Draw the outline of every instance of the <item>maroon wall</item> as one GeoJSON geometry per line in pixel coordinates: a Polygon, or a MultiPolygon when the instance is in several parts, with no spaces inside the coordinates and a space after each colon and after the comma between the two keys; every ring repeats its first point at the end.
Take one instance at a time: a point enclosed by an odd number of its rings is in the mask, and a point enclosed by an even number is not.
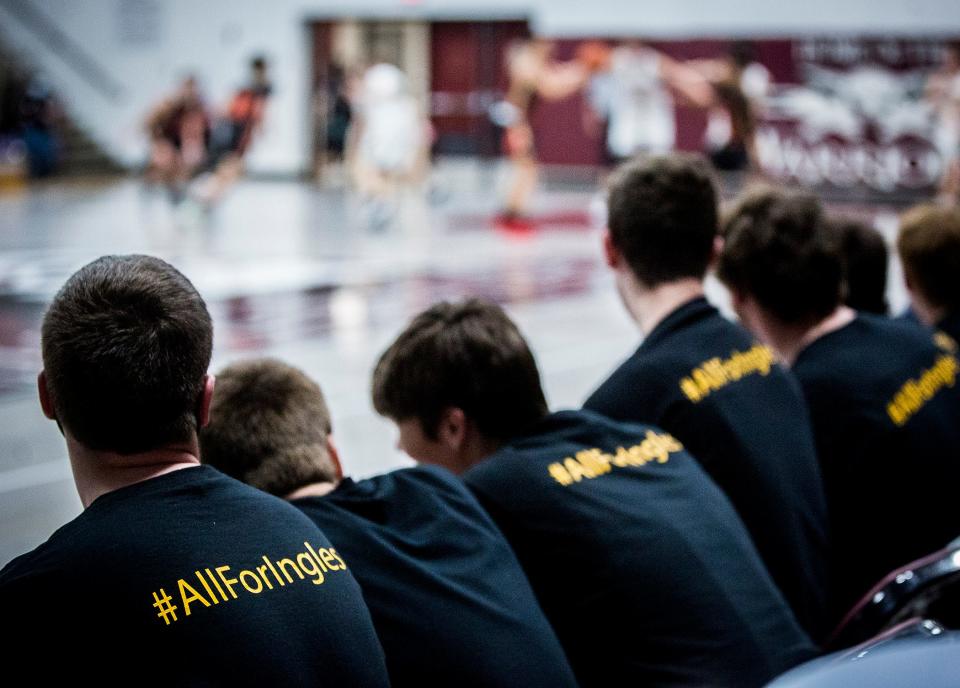
{"type": "Polygon", "coordinates": [[[487,113],[488,106],[501,98],[507,87],[507,78],[504,63],[506,49],[510,42],[529,35],[526,21],[496,21],[492,22],[434,22],[431,27],[431,113],[436,135],[435,149],[441,152],[488,155],[498,155],[500,144],[498,134],[487,113]]]}

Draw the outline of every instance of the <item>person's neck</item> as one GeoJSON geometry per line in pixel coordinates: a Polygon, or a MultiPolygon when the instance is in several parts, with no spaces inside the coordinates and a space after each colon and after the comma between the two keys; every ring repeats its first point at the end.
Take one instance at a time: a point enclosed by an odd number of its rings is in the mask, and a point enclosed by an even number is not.
{"type": "Polygon", "coordinates": [[[321,497],[326,495],[333,491],[338,485],[340,481],[320,481],[302,486],[285,496],[284,499],[289,501],[309,497],[321,497]]]}
{"type": "Polygon", "coordinates": [[[99,497],[107,493],[181,469],[200,466],[199,451],[196,438],[182,444],[168,446],[140,453],[125,455],[114,452],[93,450],[81,444],[68,434],[66,434],[68,452],[77,490],[84,508],[88,507],[99,497]]]}
{"type": "Polygon", "coordinates": [[[852,309],[844,305],[839,305],[830,315],[811,326],[784,326],[769,328],[770,339],[773,345],[788,366],[792,366],[801,352],[813,342],[830,333],[840,329],[854,320],[857,313],[852,309]]]}
{"type": "Polygon", "coordinates": [[[648,289],[631,276],[623,281],[621,291],[627,309],[645,336],[649,335],[666,317],[681,306],[704,295],[703,280],[691,277],[665,283],[648,289]]]}
{"type": "Polygon", "coordinates": [[[456,456],[446,467],[456,474],[460,475],[482,462],[497,452],[505,442],[483,434],[471,423],[467,431],[467,435],[456,456]]]}
{"type": "Polygon", "coordinates": [[[936,327],[945,318],[948,313],[946,308],[936,306],[925,298],[918,294],[911,294],[911,306],[915,314],[920,321],[931,327],[936,327]]]}

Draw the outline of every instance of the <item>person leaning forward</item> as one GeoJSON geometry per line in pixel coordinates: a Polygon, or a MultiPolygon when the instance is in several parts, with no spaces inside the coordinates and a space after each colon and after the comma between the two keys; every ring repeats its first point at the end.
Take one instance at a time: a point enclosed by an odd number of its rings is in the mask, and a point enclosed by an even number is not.
{"type": "Polygon", "coordinates": [[[563,688],[577,685],[557,637],[545,617],[516,558],[500,531],[460,480],[441,467],[425,466],[399,470],[357,481],[343,475],[339,453],[333,441],[330,412],[319,386],[301,371],[274,359],[258,359],[235,363],[220,372],[209,424],[201,433],[202,460],[251,485],[287,499],[320,527],[347,558],[362,588],[384,649],[392,686],[480,688],[563,688]]]}
{"type": "Polygon", "coordinates": [[[438,304],[417,316],[380,358],[372,377],[375,410],[398,424],[401,448],[417,461],[445,466],[461,476],[510,541],[547,616],[552,623],[582,686],[671,685],[758,686],[814,653],[813,647],[763,566],[744,527],[730,503],[674,437],[653,425],[619,423],[587,411],[548,412],[534,358],[519,331],[499,307],[479,300],[438,304]]]}

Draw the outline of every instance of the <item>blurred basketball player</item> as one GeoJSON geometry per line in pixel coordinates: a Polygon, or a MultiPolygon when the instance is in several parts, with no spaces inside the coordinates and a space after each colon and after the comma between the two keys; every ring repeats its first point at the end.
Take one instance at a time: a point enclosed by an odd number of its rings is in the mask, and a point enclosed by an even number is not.
{"type": "Polygon", "coordinates": [[[537,39],[513,43],[508,50],[507,65],[509,84],[505,102],[497,103],[494,120],[505,127],[504,146],[514,167],[513,178],[502,219],[508,222],[522,221],[530,197],[536,186],[538,174],[533,131],[530,124],[530,113],[539,99],[560,100],[574,94],[583,87],[590,74],[585,63],[578,59],[565,62],[554,61],[551,56],[555,45],[551,40],[537,39]]]}
{"type": "Polygon", "coordinates": [[[938,200],[947,205],[955,205],[960,197],[960,41],[955,41],[947,45],[942,66],[928,78],[925,93],[926,97],[933,105],[936,111],[938,123],[936,135],[936,144],[944,163],[939,191],[938,200]]]}
{"type": "Polygon", "coordinates": [[[628,41],[614,49],[610,57],[608,69],[594,78],[591,83],[591,104],[607,121],[606,146],[612,162],[620,162],[638,155],[651,155],[668,153],[674,149],[676,141],[675,100],[691,103],[699,107],[707,107],[712,101],[713,95],[708,81],[695,70],[638,41],[628,41]]]}
{"type": "Polygon", "coordinates": [[[393,64],[381,63],[372,66],[364,74],[352,134],[356,147],[353,157],[353,175],[356,186],[362,194],[377,198],[387,197],[400,185],[417,181],[425,174],[429,139],[429,127],[414,97],[410,94],[406,75],[393,64]]]}
{"type": "Polygon", "coordinates": [[[243,172],[243,160],[256,134],[261,130],[267,102],[272,90],[267,71],[268,67],[265,58],[258,56],[250,61],[250,80],[235,93],[230,102],[225,116],[218,121],[213,134],[208,166],[212,173],[200,183],[196,190],[196,198],[208,208],[222,197],[228,188],[233,185],[243,172]]]}
{"type": "Polygon", "coordinates": [[[705,133],[705,148],[716,168],[723,170],[760,169],[755,138],[757,116],[763,109],[770,82],[770,72],[754,59],[754,50],[749,43],[739,41],[732,44],[727,55],[719,59],[693,61],[689,63],[709,80],[714,93],[708,111],[708,121],[705,133]]]}
{"type": "Polygon", "coordinates": [[[177,202],[182,199],[183,187],[193,174],[205,160],[210,132],[210,122],[195,77],[190,75],[185,77],[175,92],[153,108],[146,120],[146,126],[150,139],[150,156],[145,177],[150,184],[162,184],[167,188],[173,201],[177,202]]]}

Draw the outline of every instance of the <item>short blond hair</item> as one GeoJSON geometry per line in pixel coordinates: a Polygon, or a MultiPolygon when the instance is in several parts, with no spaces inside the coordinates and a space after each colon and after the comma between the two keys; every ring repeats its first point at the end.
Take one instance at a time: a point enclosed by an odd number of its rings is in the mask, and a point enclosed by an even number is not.
{"type": "Polygon", "coordinates": [[[200,432],[201,460],[223,472],[248,484],[275,495],[284,496],[307,484],[337,480],[338,472],[328,449],[328,437],[332,429],[329,411],[319,385],[300,370],[275,359],[264,358],[245,361],[227,367],[218,373],[210,413],[210,424],[200,432]]]}
{"type": "Polygon", "coordinates": [[[897,246],[907,277],[924,298],[933,305],[951,311],[960,310],[960,210],[943,208],[931,205],[921,205],[911,209],[902,217],[897,246]]]}

